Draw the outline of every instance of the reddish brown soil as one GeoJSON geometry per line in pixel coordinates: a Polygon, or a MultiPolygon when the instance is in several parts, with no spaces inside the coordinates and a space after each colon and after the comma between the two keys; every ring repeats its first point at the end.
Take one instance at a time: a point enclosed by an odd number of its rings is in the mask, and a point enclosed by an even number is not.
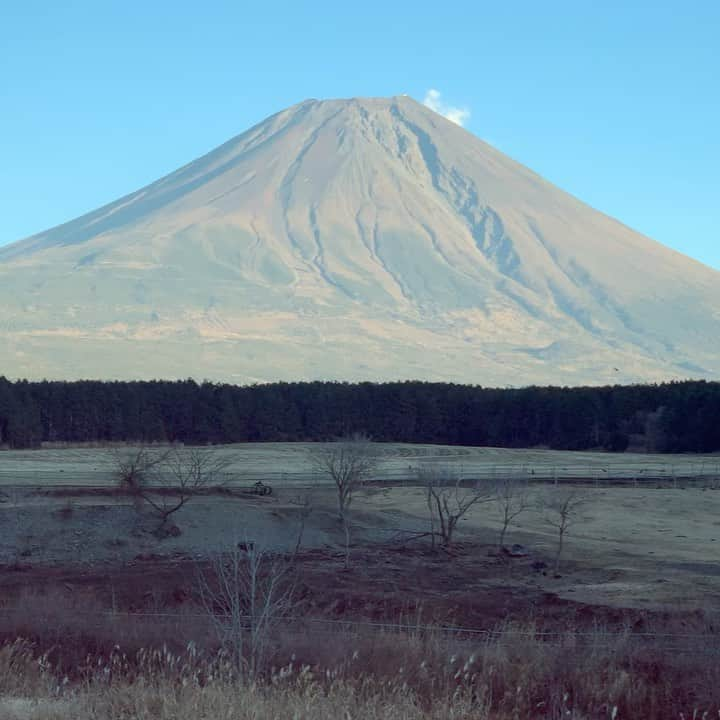
{"type": "MultiPolygon", "coordinates": [[[[590,605],[558,598],[548,587],[547,576],[532,568],[530,559],[498,557],[490,547],[465,544],[457,546],[452,553],[412,547],[382,548],[375,546],[353,550],[351,568],[345,569],[341,553],[319,550],[304,551],[297,560],[299,613],[321,618],[382,623],[427,624],[488,630],[503,622],[534,623],[549,630],[590,628],[598,624],[614,629],[628,627],[637,630],[685,631],[704,622],[698,614],[661,612],[590,605]]],[[[135,612],[180,611],[194,606],[198,563],[183,557],[138,556],[132,563],[119,566],[48,568],[33,566],[0,568],[0,594],[8,605],[23,593],[60,591],[74,599],[79,606],[135,612]]]]}

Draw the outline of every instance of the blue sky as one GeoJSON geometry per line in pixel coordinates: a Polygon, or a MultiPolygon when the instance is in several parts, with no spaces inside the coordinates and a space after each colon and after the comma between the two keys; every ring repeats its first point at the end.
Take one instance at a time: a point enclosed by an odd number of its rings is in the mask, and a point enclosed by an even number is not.
{"type": "Polygon", "coordinates": [[[2,0],[0,12],[0,244],[16,240],[72,218],[134,190],[189,161],[278,110],[309,97],[384,96],[407,93],[421,100],[433,88],[448,105],[470,112],[463,123],[471,131],[590,204],[662,242],[720,269],[720,1],[606,0],[476,2],[270,2],[98,1],[2,0]]]}

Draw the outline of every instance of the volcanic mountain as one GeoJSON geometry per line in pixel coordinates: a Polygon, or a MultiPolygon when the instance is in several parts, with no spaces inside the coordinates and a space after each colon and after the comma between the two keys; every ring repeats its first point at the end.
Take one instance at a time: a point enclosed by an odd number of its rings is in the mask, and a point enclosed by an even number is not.
{"type": "Polygon", "coordinates": [[[568,384],[641,381],[720,375],[720,274],[637,233],[575,199],[473,135],[406,96],[387,99],[309,100],[276,114],[199,159],[147,187],[73,221],[0,249],[0,373],[11,377],[98,378],[194,377],[235,382],[312,379],[381,380],[408,378],[471,382],[485,385],[568,384]]]}

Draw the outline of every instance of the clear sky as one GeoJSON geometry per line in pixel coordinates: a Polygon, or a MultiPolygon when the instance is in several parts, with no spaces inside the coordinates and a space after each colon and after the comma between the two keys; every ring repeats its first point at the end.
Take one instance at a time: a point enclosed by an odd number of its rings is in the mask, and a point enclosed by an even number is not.
{"type": "Polygon", "coordinates": [[[0,0],[0,245],[70,219],[136,189],[204,153],[272,113],[306,98],[411,95],[450,105],[468,129],[588,203],[652,237],[720,269],[720,0],[562,0],[414,2],[365,0],[247,2],[138,0],[0,0]]]}

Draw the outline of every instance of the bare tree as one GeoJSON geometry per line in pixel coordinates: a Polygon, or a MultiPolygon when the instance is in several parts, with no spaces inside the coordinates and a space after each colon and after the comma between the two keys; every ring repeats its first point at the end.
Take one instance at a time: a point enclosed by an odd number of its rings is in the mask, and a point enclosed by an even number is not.
{"type": "Polygon", "coordinates": [[[162,449],[152,449],[144,445],[136,447],[113,449],[110,454],[113,465],[114,474],[120,486],[127,490],[138,491],[147,480],[150,473],[158,466],[163,464],[167,458],[170,451],[166,448],[162,449]]]}
{"type": "Polygon", "coordinates": [[[298,517],[298,527],[295,546],[292,555],[294,561],[297,557],[301,548],[307,521],[313,510],[312,498],[310,490],[300,493],[290,500],[290,503],[298,508],[297,519],[298,517]]]}
{"type": "Polygon", "coordinates": [[[497,483],[494,490],[495,495],[494,499],[497,504],[501,518],[501,528],[498,547],[502,550],[508,527],[523,513],[530,507],[527,483],[509,478],[505,478],[497,483]]]}
{"type": "Polygon", "coordinates": [[[428,508],[433,548],[435,535],[439,535],[442,543],[446,548],[451,548],[458,523],[464,518],[473,506],[493,500],[492,487],[478,483],[468,485],[462,483],[461,478],[451,469],[426,468],[419,469],[419,477],[425,485],[427,494],[426,499],[428,508]]]}
{"type": "Polygon", "coordinates": [[[225,472],[234,459],[208,448],[174,448],[158,453],[152,453],[144,447],[117,461],[117,474],[121,484],[131,489],[142,501],[148,505],[159,521],[158,532],[163,533],[170,517],[179,510],[195,495],[204,488],[221,483],[225,472]]]}
{"type": "Polygon", "coordinates": [[[564,490],[552,490],[543,503],[544,516],[547,523],[558,532],[558,541],[555,558],[554,567],[555,574],[559,573],[565,537],[580,518],[580,513],[587,503],[587,497],[576,489],[564,490]]]}
{"type": "Polygon", "coordinates": [[[279,555],[271,553],[264,544],[247,540],[235,543],[229,552],[213,555],[207,571],[200,570],[198,574],[198,588],[203,605],[213,625],[219,641],[238,670],[253,679],[261,670],[269,650],[272,632],[279,622],[290,613],[294,605],[294,589],[293,564],[279,555]]]}
{"type": "Polygon", "coordinates": [[[345,536],[345,568],[350,566],[351,525],[350,510],[355,491],[369,478],[377,465],[377,455],[374,451],[370,440],[366,436],[358,435],[350,438],[345,438],[321,448],[311,451],[311,458],[315,471],[330,479],[335,486],[337,495],[338,514],[345,536]]]}
{"type": "Polygon", "coordinates": [[[426,488],[426,501],[428,509],[430,529],[429,531],[431,542],[431,548],[435,552],[436,544],[436,537],[435,524],[436,512],[434,495],[431,488],[435,482],[431,472],[424,468],[418,469],[418,476],[422,483],[426,488]]]}

